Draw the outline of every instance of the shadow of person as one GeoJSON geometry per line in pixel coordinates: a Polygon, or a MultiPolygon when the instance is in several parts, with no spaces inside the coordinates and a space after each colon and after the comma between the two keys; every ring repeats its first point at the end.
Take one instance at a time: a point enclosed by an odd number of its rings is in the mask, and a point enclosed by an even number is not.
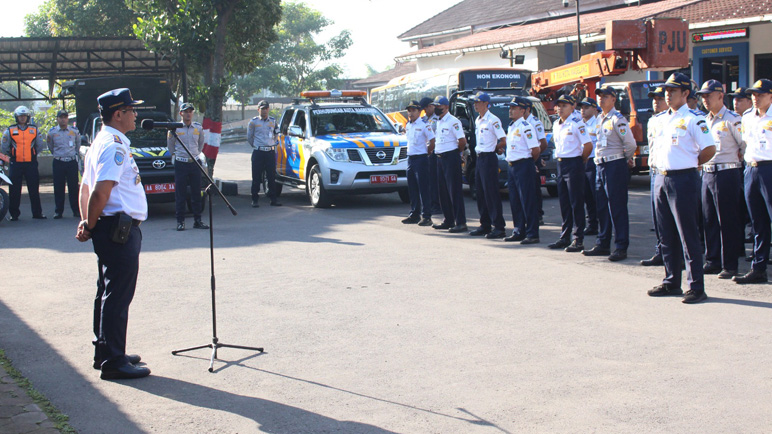
{"type": "Polygon", "coordinates": [[[712,303],[734,304],[738,305],[754,307],[765,308],[772,308],[772,303],[768,302],[764,302],[758,301],[737,299],[727,298],[713,297],[709,297],[705,302],[712,303]]]}
{"type": "Polygon", "coordinates": [[[236,394],[172,378],[151,375],[142,381],[120,383],[163,398],[194,406],[228,412],[253,420],[258,424],[260,432],[273,433],[302,432],[306,431],[321,432],[390,433],[394,432],[376,426],[354,421],[342,421],[288,405],[264,399],[236,394]]]}

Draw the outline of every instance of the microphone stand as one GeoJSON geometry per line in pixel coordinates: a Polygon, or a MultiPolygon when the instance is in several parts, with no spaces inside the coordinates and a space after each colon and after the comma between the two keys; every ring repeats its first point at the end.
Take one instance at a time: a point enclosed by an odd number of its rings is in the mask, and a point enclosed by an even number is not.
{"type": "MultiPolygon", "coordinates": [[[[212,201],[213,192],[216,192],[230,210],[233,215],[237,215],[237,211],[233,207],[226,198],[222,192],[215,184],[208,172],[192,154],[175,133],[176,128],[170,129],[178,143],[187,153],[198,168],[201,173],[208,181],[208,185],[204,191],[208,194],[209,226],[210,268],[211,272],[210,283],[211,289],[212,311],[212,326],[213,332],[212,342],[208,344],[172,351],[172,356],[181,353],[206,348],[212,349],[208,371],[213,373],[213,368],[214,360],[217,359],[217,352],[219,348],[232,348],[257,351],[263,354],[264,350],[262,347],[251,347],[221,343],[217,337],[216,320],[216,300],[215,296],[216,290],[214,266],[213,234],[214,224],[213,220],[212,201]]],[[[190,192],[195,195],[198,192],[190,192]]]]}

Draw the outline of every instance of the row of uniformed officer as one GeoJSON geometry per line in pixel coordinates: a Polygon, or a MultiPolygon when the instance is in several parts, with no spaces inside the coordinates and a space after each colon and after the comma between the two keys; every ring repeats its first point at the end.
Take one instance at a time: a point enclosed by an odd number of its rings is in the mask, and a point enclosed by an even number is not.
{"type": "Polygon", "coordinates": [[[201,185],[201,179],[202,175],[194,159],[198,159],[202,165],[206,167],[206,160],[202,153],[204,144],[204,136],[203,127],[200,123],[192,121],[194,109],[193,105],[189,103],[183,103],[180,107],[180,111],[183,127],[168,132],[167,146],[174,165],[175,177],[175,212],[177,223],[177,231],[183,231],[185,227],[185,214],[186,202],[188,188],[190,188],[191,198],[191,205],[194,216],[194,228],[201,229],[209,229],[208,225],[202,222],[201,217],[202,206],[201,185]],[[184,146],[189,152],[185,151],[184,146]]]}
{"type": "Polygon", "coordinates": [[[43,151],[44,139],[37,127],[31,124],[31,112],[26,106],[18,106],[14,112],[15,124],[10,126],[3,134],[0,146],[0,152],[10,157],[9,176],[11,183],[9,187],[9,212],[11,221],[18,221],[20,214],[21,187],[22,180],[26,180],[33,219],[43,219],[47,217],[42,214],[42,210],[39,193],[39,177],[37,155],[43,151]]]}

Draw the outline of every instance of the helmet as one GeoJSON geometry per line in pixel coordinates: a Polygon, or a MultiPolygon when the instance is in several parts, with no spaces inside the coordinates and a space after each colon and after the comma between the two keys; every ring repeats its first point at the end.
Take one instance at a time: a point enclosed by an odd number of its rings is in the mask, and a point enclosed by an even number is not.
{"type": "MultiPolygon", "coordinates": [[[[30,109],[25,106],[18,106],[14,111],[14,117],[17,122],[18,122],[18,116],[23,115],[27,115],[25,116],[31,117],[31,113],[30,109]]],[[[30,120],[29,118],[28,121],[30,120]]]]}

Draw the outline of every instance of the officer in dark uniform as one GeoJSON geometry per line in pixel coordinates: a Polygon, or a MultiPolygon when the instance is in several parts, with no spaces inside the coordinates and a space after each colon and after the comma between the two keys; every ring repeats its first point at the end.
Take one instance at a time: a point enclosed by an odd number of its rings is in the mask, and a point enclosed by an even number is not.
{"type": "Polygon", "coordinates": [[[0,149],[2,153],[10,156],[9,177],[12,184],[9,188],[9,212],[11,221],[18,221],[20,214],[21,187],[23,178],[26,181],[33,219],[43,219],[47,218],[42,213],[39,191],[39,177],[37,155],[43,150],[44,140],[36,126],[31,123],[31,112],[26,106],[18,106],[14,112],[15,124],[7,128],[3,136],[0,149]]]}
{"type": "Polygon", "coordinates": [[[650,191],[652,220],[656,239],[654,255],[648,259],[641,260],[640,264],[644,266],[658,266],[663,265],[663,261],[661,251],[661,244],[655,209],[654,183],[656,178],[655,155],[655,138],[657,134],[657,130],[660,119],[656,115],[666,110],[665,96],[664,87],[658,87],[648,93],[648,97],[652,99],[653,116],[649,119],[647,126],[647,140],[649,147],[649,151],[648,162],[650,170],[650,191]]]}
{"type": "Polygon", "coordinates": [[[475,110],[479,115],[475,121],[475,128],[476,142],[475,151],[477,155],[475,175],[476,197],[478,210],[480,214],[480,227],[470,232],[471,236],[485,236],[489,239],[505,238],[505,225],[499,188],[499,178],[498,155],[504,152],[506,137],[500,119],[489,110],[490,96],[484,92],[478,92],[470,98],[474,103],[475,110]]]}
{"type": "Polygon", "coordinates": [[[661,284],[648,291],[649,296],[683,296],[683,303],[697,303],[706,300],[703,275],[703,252],[699,232],[700,180],[697,167],[711,159],[716,150],[705,118],[698,112],[690,110],[685,102],[691,88],[691,82],[684,74],[676,73],[669,77],[664,85],[668,110],[657,115],[659,122],[655,139],[655,153],[657,172],[654,188],[655,206],[662,247],[662,253],[666,275],[661,284]],[[687,279],[690,289],[684,294],[681,288],[681,267],[686,258],[687,279]]]}
{"type": "Polygon", "coordinates": [[[742,191],[741,159],[745,149],[741,131],[742,117],[724,106],[724,89],[722,84],[716,80],[707,80],[697,93],[702,96],[703,104],[708,111],[707,120],[716,148],[716,154],[703,165],[702,188],[701,194],[702,200],[703,222],[706,251],[706,263],[704,267],[705,274],[717,274],[720,279],[730,279],[737,273],[738,257],[744,255],[743,224],[739,210],[741,203],[738,192],[742,191]]]}
{"type": "Polygon", "coordinates": [[[277,200],[275,181],[276,167],[276,147],[278,143],[276,132],[277,124],[275,118],[269,116],[269,104],[263,100],[258,103],[260,115],[253,118],[248,125],[247,142],[253,149],[251,160],[252,164],[252,184],[251,189],[252,207],[259,207],[258,200],[264,172],[268,182],[268,189],[267,194],[270,199],[270,206],[282,206],[277,200]]]}
{"type": "Polygon", "coordinates": [[[189,103],[183,103],[180,107],[180,113],[184,126],[168,133],[167,142],[168,149],[173,158],[175,173],[175,211],[177,223],[177,231],[183,231],[185,227],[185,210],[187,203],[187,192],[189,187],[191,194],[191,205],[194,216],[194,228],[201,229],[209,229],[208,225],[203,223],[201,219],[201,173],[191,155],[206,167],[206,159],[203,154],[204,136],[202,124],[192,121],[194,109],[193,105],[189,103]],[[180,147],[183,146],[189,150],[190,154],[180,147]],[[175,135],[181,141],[182,145],[175,139],[175,135]]]}
{"type": "Polygon", "coordinates": [[[94,139],[85,160],[80,196],[80,210],[83,219],[78,226],[76,237],[81,243],[91,239],[98,259],[98,274],[97,293],[94,303],[94,333],[96,337],[94,367],[101,370],[101,379],[127,379],[144,377],[150,374],[149,368],[138,366],[140,356],[126,354],[126,341],[129,307],[135,293],[142,236],[139,226],[147,217],[147,203],[138,168],[130,151],[130,142],[125,134],[135,129],[136,113],[135,107],[144,101],[134,101],[128,88],[111,90],[101,95],[97,99],[103,126],[94,139]]]}
{"type": "Polygon", "coordinates": [[[61,219],[64,208],[65,185],[66,185],[69,197],[69,203],[74,217],[80,217],[78,201],[78,153],[81,137],[77,128],[68,124],[68,112],[60,109],[57,113],[57,126],[50,129],[46,138],[47,146],[53,156],[52,166],[55,202],[55,212],[54,219],[61,219]]]}
{"type": "Polygon", "coordinates": [[[598,192],[596,183],[597,173],[597,168],[594,160],[596,152],[596,146],[598,139],[596,132],[598,109],[597,101],[589,97],[585,97],[579,103],[581,117],[587,128],[587,131],[592,141],[593,149],[586,163],[585,172],[586,181],[585,186],[585,193],[586,221],[584,235],[598,235],[598,219],[597,198],[598,192]]]}
{"type": "MultiPolygon", "coordinates": [[[[429,154],[428,175],[429,191],[431,202],[431,211],[433,215],[440,215],[442,212],[439,200],[438,163],[438,159],[436,153],[432,151],[429,154]]],[[[424,97],[419,102],[420,107],[425,113],[422,119],[425,123],[431,127],[432,131],[436,137],[436,124],[438,117],[435,113],[435,107],[432,103],[432,98],[428,97],[424,97]]]]}

